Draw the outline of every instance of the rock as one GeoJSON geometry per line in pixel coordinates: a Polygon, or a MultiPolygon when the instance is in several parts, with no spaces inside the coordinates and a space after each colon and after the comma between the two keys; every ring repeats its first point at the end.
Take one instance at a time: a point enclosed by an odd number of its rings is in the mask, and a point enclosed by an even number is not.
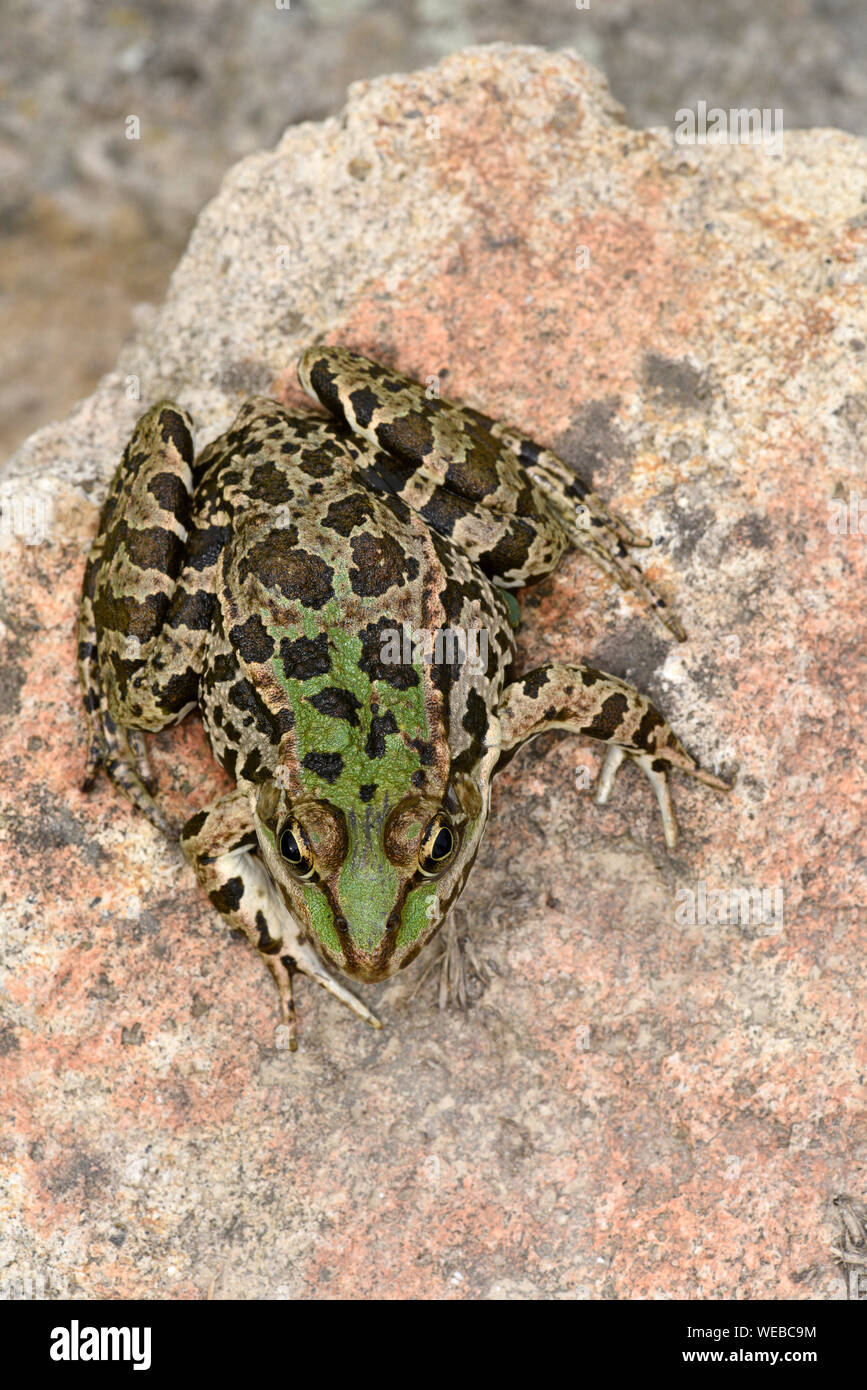
{"type": "MultiPolygon", "coordinates": [[[[0,1270],[90,1297],[390,1297],[843,1298],[847,1287],[829,1248],[839,1235],[833,1194],[863,1195],[865,950],[863,594],[867,501],[860,501],[867,394],[867,146],[835,130],[785,132],[783,150],[678,145],[671,131],[627,129],[601,77],[573,55],[497,45],[454,54],[435,69],[356,86],[341,118],[290,129],[278,147],[237,164],[200,218],[163,307],[143,318],[116,368],[67,420],[37,433],[4,474],[3,818],[7,885],[1,1044],[8,1179],[0,1270]],[[252,951],[225,934],[179,854],[102,782],[82,795],[83,729],[74,663],[74,620],[84,558],[106,485],[137,414],[167,394],[193,411],[200,445],[222,431],[247,393],[268,390],[295,404],[294,359],[317,337],[363,350],[562,449],[655,544],[645,566],[683,614],[690,640],[676,645],[575,554],[526,598],[522,659],[587,659],[637,683],[656,699],[707,766],[740,772],[730,798],[678,782],[683,840],[669,857],[647,787],[627,772],[607,808],[593,807],[580,768],[598,769],[597,753],[576,739],[546,738],[515,760],[499,782],[488,837],[462,906],[492,983],[465,1016],[439,1012],[424,958],[402,978],[364,992],[388,1024],[374,1035],[308,982],[299,984],[301,1049],[294,1057],[279,1048],[275,994],[252,951]]],[[[196,722],[153,740],[156,771],[173,814],[200,806],[221,783],[196,722]]]]}

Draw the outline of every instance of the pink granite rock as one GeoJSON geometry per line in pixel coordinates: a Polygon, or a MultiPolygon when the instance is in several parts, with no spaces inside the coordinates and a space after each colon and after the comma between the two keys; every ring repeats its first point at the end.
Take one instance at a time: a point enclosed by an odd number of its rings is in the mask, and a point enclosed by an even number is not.
{"type": "MultiPolygon", "coordinates": [[[[601,77],[572,54],[497,46],[455,54],[435,69],[354,87],[342,118],[290,129],[279,146],[239,163],[200,219],[163,308],[143,318],[116,371],[67,420],[32,437],[3,478],[2,948],[0,1277],[87,1297],[614,1298],[845,1298],[847,1285],[831,1251],[840,1231],[835,1194],[867,1195],[864,576],[867,532],[863,447],[867,414],[867,147],[839,131],[786,132],[783,149],[679,146],[671,131],[626,129],[601,77]],[[309,982],[299,984],[300,1052],[279,1049],[275,993],[255,954],[221,927],[180,855],[102,781],[82,795],[83,729],[74,662],[74,622],[83,561],[106,484],[139,410],[166,393],[193,411],[201,443],[221,432],[246,394],[266,390],[296,402],[293,360],[317,336],[373,355],[554,445],[656,543],[645,567],[684,616],[690,640],[678,646],[576,554],[526,597],[522,660],[587,659],[650,692],[706,766],[739,774],[730,798],[678,782],[682,843],[668,855],[648,786],[628,770],[604,810],[586,790],[599,754],[580,740],[550,735],[517,758],[497,784],[489,833],[463,901],[462,919],[492,979],[467,1013],[441,1012],[424,957],[404,977],[364,992],[388,1026],[374,1035],[309,982]]],[[[172,813],[198,807],[223,783],[195,720],[153,741],[156,770],[172,813]]]]}

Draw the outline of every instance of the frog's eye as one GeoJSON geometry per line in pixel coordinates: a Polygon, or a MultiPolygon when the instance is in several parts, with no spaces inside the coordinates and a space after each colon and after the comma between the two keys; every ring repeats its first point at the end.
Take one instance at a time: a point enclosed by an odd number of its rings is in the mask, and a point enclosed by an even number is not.
{"type": "Polygon", "coordinates": [[[303,828],[297,820],[292,819],[284,826],[279,838],[280,853],[296,877],[306,879],[312,876],[315,867],[312,846],[303,828]]]}
{"type": "Polygon", "coordinates": [[[456,834],[443,815],[437,814],[428,824],[422,837],[418,855],[418,866],[421,873],[428,877],[434,877],[444,870],[453,857],[458,842],[456,834]]]}

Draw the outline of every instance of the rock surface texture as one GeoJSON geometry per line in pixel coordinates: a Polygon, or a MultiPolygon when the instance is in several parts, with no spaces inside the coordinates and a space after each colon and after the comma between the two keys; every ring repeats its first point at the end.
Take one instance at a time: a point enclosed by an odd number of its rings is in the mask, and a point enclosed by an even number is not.
{"type": "MultiPolygon", "coordinates": [[[[867,145],[838,131],[786,131],[783,149],[679,146],[670,131],[627,129],[600,76],[572,54],[498,46],[455,54],[435,69],[354,87],[342,118],[291,128],[279,146],[237,164],[201,217],[161,310],[146,315],[117,368],[67,420],[32,437],[4,476],[2,705],[3,965],[0,1037],[3,1127],[0,1280],[33,1280],[80,1297],[623,1298],[845,1298],[833,1196],[867,1194],[864,621],[867,304],[867,145]],[[629,770],[604,810],[590,801],[598,753],[578,739],[548,735],[516,759],[497,782],[491,823],[460,916],[491,979],[465,1014],[440,1011],[427,956],[396,980],[363,992],[387,1024],[375,1035],[307,981],[299,983],[300,1052],[279,1049],[276,996],[254,952],[221,928],[181,857],[102,780],[88,797],[78,790],[84,755],[73,629],[83,562],[105,488],[138,413],[165,394],[193,411],[200,445],[225,428],[245,395],[263,391],[299,403],[293,361],[315,338],[356,347],[555,446],[656,544],[641,562],[683,615],[690,640],[677,645],[576,554],[524,598],[523,662],[583,658],[645,689],[707,766],[739,775],[729,799],[678,781],[682,843],[668,856],[649,787],[629,770]]],[[[152,742],[156,772],[173,815],[197,808],[222,784],[195,719],[152,742]]]]}

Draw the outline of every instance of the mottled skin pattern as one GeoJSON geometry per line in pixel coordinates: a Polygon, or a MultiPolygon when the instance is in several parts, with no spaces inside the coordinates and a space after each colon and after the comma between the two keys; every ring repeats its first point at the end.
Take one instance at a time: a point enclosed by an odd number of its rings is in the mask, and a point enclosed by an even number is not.
{"type": "Polygon", "coordinates": [[[684,632],[628,556],[627,546],[644,544],[556,456],[477,412],[428,397],[421,387],[346,349],[317,346],[300,359],[299,380],[334,417],[298,414],[265,397],[247,401],[229,431],[194,458],[190,421],[179,407],[162,401],[141,417],[114,478],[87,565],[80,611],[79,668],[91,740],[85,786],[100,767],[155,825],[169,830],[154,794],[142,733],[175,723],[198,705],[211,748],[237,788],[190,818],[181,835],[184,850],[215,909],[258,948],[275,979],[294,1047],[293,974],[308,973],[370,1023],[379,1023],[328,967],[362,980],[380,980],[410,962],[435,934],[465,883],[487,820],[492,776],[528,738],[560,727],[610,744],[597,799],[606,800],[619,762],[629,757],[648,775],[658,798],[669,846],[677,835],[666,775],[674,766],[721,790],[727,784],[698,767],[652,704],[628,684],[587,666],[552,663],[514,680],[513,602],[504,592],[550,572],[570,545],[581,549],[622,585],[637,592],[679,639],[684,632]],[[410,649],[405,660],[386,659],[388,635],[416,630],[487,633],[487,670],[447,648],[432,662],[410,649]]]}

